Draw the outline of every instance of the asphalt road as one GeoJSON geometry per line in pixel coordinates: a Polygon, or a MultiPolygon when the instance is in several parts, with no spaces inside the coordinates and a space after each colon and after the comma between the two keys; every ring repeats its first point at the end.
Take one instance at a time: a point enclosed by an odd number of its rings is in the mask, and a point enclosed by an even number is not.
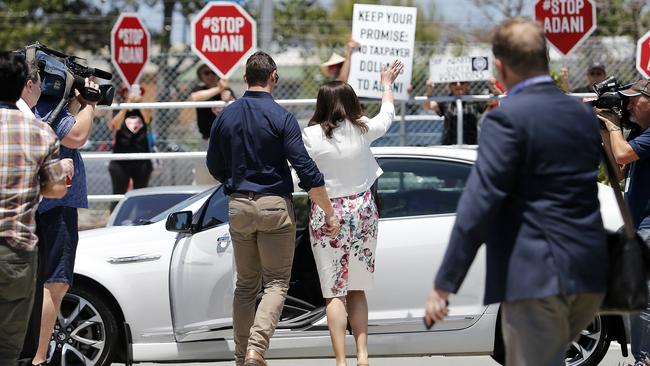
{"type": "MultiPolygon", "coordinates": [[[[402,358],[380,358],[370,359],[372,366],[464,366],[468,365],[475,366],[498,366],[499,364],[494,361],[488,356],[457,356],[451,357],[436,356],[432,357],[402,358]]],[[[309,359],[307,360],[272,360],[268,361],[269,366],[334,366],[334,359],[309,359]]],[[[632,357],[624,358],[621,354],[620,346],[617,344],[611,346],[609,352],[600,364],[603,366],[626,366],[634,364],[632,357]]],[[[235,362],[217,362],[213,363],[195,363],[173,364],[180,366],[233,366],[235,362]]],[[[138,366],[155,366],[160,364],[148,363],[138,364],[138,366]]],[[[348,359],[348,365],[353,366],[355,363],[355,359],[348,359]]],[[[123,364],[113,364],[116,366],[123,364]]]]}

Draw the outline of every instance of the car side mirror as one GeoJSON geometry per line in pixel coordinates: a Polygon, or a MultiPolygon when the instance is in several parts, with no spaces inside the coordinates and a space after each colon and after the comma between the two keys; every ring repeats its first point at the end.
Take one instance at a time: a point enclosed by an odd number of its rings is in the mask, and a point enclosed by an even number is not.
{"type": "Polygon", "coordinates": [[[191,233],[192,229],[192,219],[193,215],[191,211],[179,211],[181,212],[176,212],[169,215],[166,221],[166,225],[165,226],[167,231],[182,233],[191,233]]]}

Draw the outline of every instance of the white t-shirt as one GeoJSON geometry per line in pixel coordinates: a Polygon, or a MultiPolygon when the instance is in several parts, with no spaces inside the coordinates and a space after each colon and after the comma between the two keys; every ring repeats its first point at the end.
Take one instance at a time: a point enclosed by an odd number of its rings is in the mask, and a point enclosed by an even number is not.
{"type": "Polygon", "coordinates": [[[306,149],[311,158],[315,161],[325,180],[325,187],[330,198],[342,197],[361,193],[369,189],[378,177],[383,173],[372,154],[370,147],[371,143],[385,134],[391,126],[395,113],[394,104],[385,102],[381,107],[379,114],[371,119],[365,116],[360,119],[368,125],[368,131],[364,133],[347,120],[334,130],[332,138],[327,138],[321,126],[315,125],[304,128],[302,135],[306,149]]]}

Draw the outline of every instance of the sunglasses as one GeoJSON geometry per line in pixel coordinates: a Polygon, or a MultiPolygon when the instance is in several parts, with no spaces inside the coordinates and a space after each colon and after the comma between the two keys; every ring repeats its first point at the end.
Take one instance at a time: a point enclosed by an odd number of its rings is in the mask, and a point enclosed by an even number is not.
{"type": "Polygon", "coordinates": [[[589,74],[591,76],[604,76],[605,74],[604,72],[600,71],[590,71],[589,74]]]}
{"type": "Polygon", "coordinates": [[[214,75],[215,74],[214,71],[207,69],[209,70],[205,70],[201,72],[201,75],[206,76],[214,75]]]}

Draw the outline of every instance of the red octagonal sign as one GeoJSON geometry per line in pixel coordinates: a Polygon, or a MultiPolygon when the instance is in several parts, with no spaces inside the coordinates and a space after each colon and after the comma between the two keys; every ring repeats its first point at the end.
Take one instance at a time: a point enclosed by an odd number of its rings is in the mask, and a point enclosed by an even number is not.
{"type": "Polygon", "coordinates": [[[566,55],[587,39],[596,28],[596,7],[592,0],[537,0],[535,7],[535,18],[542,26],[549,42],[561,53],[566,55]]]}
{"type": "Polygon", "coordinates": [[[122,79],[129,86],[137,82],[149,58],[150,34],[139,17],[134,14],[122,13],[114,25],[111,34],[111,59],[122,79]]]}
{"type": "Polygon", "coordinates": [[[640,73],[646,78],[650,79],[650,30],[640,38],[637,44],[637,68],[640,73]]]}
{"type": "Polygon", "coordinates": [[[192,38],[192,51],[214,71],[222,78],[228,78],[234,71],[240,61],[252,54],[256,47],[256,22],[240,5],[230,2],[209,2],[194,18],[191,25],[192,38]]]}

